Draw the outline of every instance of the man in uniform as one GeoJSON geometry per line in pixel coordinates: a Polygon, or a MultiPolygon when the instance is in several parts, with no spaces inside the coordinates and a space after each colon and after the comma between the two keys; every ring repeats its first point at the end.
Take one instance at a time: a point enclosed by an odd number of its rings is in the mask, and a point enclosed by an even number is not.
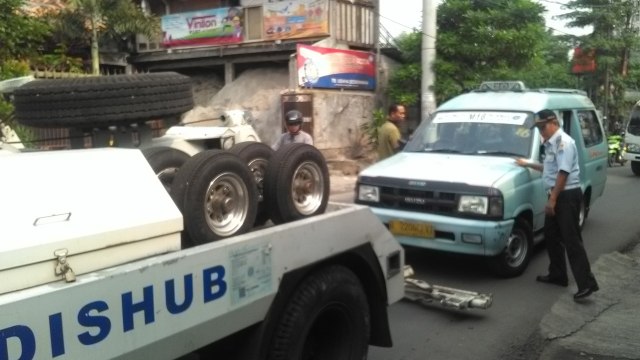
{"type": "Polygon", "coordinates": [[[578,301],[584,299],[599,289],[597,282],[591,270],[590,265],[583,243],[579,221],[580,212],[583,196],[580,186],[580,173],[577,150],[574,140],[563,131],[556,115],[553,111],[547,109],[537,112],[534,125],[540,133],[544,141],[545,158],[543,164],[531,163],[522,158],[516,160],[519,165],[532,168],[542,172],[543,182],[548,198],[545,208],[544,234],[546,246],[550,261],[548,274],[537,276],[536,281],[567,287],[568,283],[568,277],[565,257],[568,258],[578,289],[574,296],[574,300],[578,301]]]}

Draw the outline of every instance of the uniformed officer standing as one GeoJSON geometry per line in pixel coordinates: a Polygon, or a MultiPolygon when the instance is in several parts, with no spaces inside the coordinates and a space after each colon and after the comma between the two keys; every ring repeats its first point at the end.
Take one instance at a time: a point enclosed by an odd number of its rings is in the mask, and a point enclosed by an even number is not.
{"type": "Polygon", "coordinates": [[[516,159],[519,165],[532,168],[541,171],[544,185],[548,198],[545,209],[544,237],[550,261],[548,274],[537,276],[536,281],[563,286],[568,286],[568,278],[565,254],[569,261],[578,289],[574,296],[574,300],[578,301],[587,297],[599,289],[597,282],[592,272],[582,240],[579,218],[583,196],[580,186],[580,173],[577,150],[574,140],[563,131],[556,115],[553,111],[546,109],[537,113],[534,125],[540,133],[544,141],[543,145],[545,153],[543,164],[531,163],[524,159],[516,159]]]}

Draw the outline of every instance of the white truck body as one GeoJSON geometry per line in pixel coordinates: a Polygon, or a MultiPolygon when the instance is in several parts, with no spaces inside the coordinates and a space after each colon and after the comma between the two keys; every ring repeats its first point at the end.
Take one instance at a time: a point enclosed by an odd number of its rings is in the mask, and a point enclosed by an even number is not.
{"type": "MultiPolygon", "coordinates": [[[[267,325],[268,319],[280,317],[278,311],[300,279],[311,270],[330,264],[350,265],[366,286],[370,304],[379,301],[384,309],[404,296],[404,254],[399,244],[367,207],[332,203],[327,213],[186,249],[178,249],[175,236],[182,226],[182,216],[138,149],[95,149],[17,154],[0,157],[0,187],[3,191],[0,261],[2,282],[10,280],[13,284],[0,294],[0,360],[59,359],[174,359],[256,324],[267,325]],[[136,246],[145,242],[158,245],[136,250],[136,246]],[[21,270],[18,276],[10,272],[21,270]]],[[[385,309],[382,319],[372,306],[371,327],[382,326],[389,334],[385,309]]]]}
{"type": "Polygon", "coordinates": [[[178,150],[192,156],[207,149],[212,147],[211,141],[215,139],[219,139],[219,144],[214,145],[218,148],[227,150],[237,143],[246,142],[261,142],[260,138],[253,126],[253,119],[250,112],[245,110],[225,110],[219,118],[209,121],[213,122],[212,126],[200,126],[196,125],[188,126],[173,126],[169,128],[163,136],[155,138],[147,144],[143,144],[141,148],[150,147],[157,147],[164,146],[178,150]]]}

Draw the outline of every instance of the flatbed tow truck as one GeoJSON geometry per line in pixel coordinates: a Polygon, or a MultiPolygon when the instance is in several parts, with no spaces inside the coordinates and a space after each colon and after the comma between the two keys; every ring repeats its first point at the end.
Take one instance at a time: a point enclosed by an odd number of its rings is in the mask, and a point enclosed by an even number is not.
{"type": "Polygon", "coordinates": [[[441,287],[410,279],[401,246],[366,206],[327,203],[329,188],[326,163],[314,148],[302,143],[283,148],[268,159],[263,180],[254,174],[246,158],[224,150],[205,150],[187,159],[168,188],[140,149],[106,147],[50,151],[18,151],[0,142],[0,185],[2,189],[0,269],[0,360],[63,359],[173,359],[194,356],[201,359],[301,359],[352,360],[366,358],[368,346],[392,346],[387,307],[409,294],[410,299],[460,308],[485,308],[491,305],[490,296],[441,287]],[[272,221],[264,225],[255,223],[261,198],[272,221]]]}

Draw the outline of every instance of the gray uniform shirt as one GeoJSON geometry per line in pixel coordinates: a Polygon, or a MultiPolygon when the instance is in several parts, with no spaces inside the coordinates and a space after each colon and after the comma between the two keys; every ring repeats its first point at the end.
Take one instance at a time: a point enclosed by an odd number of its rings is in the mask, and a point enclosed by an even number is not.
{"type": "Polygon", "coordinates": [[[559,171],[563,171],[569,174],[566,182],[565,189],[570,189],[580,187],[580,172],[576,145],[573,139],[561,129],[558,129],[551,138],[544,142],[545,156],[543,164],[543,172],[542,174],[545,190],[549,190],[555,186],[557,175],[559,171]]]}
{"type": "Polygon", "coordinates": [[[278,139],[272,146],[273,150],[277,150],[283,145],[293,143],[303,143],[313,145],[313,140],[311,136],[307,133],[301,130],[295,135],[291,134],[287,132],[282,134],[278,139]]]}

